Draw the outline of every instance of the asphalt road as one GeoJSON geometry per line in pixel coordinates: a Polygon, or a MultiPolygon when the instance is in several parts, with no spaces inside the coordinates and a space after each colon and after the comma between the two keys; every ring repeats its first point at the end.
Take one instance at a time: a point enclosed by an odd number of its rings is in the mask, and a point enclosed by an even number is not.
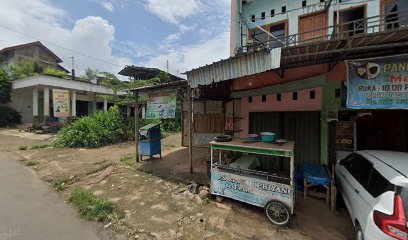
{"type": "Polygon", "coordinates": [[[79,218],[75,210],[61,199],[56,193],[36,177],[30,169],[12,159],[9,154],[0,151],[0,240],[67,240],[98,240],[103,239],[98,235],[96,226],[79,218]]]}

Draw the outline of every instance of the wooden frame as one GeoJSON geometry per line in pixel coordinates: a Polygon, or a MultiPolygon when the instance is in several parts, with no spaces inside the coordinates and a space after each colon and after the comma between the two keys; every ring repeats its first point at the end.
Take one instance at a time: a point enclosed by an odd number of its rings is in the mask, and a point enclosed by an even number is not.
{"type": "MultiPolygon", "coordinates": [[[[366,3],[358,5],[354,6],[353,6],[343,9],[338,10],[339,16],[338,15],[337,18],[341,18],[340,17],[340,14],[348,11],[355,10],[360,8],[364,8],[364,19],[367,19],[368,4],[366,3]]],[[[367,33],[367,29],[365,26],[364,31],[365,35],[367,33]]],[[[339,23],[341,26],[340,19],[339,20],[339,23]]],[[[337,21],[336,19],[336,24],[337,25],[337,21]]],[[[333,16],[334,18],[334,13],[333,16]]],[[[337,28],[338,26],[336,26],[336,27],[337,28]]],[[[336,14],[337,15],[337,11],[336,14]]]]}
{"type": "Polygon", "coordinates": [[[298,17],[298,35],[299,39],[296,40],[299,42],[305,42],[309,40],[305,40],[301,39],[302,34],[301,33],[301,19],[306,17],[310,17],[315,15],[319,15],[320,14],[325,13],[326,17],[326,22],[325,26],[326,30],[328,27],[329,17],[328,15],[330,14],[327,14],[328,12],[324,10],[321,10],[316,12],[300,15],[298,17]]]}
{"type": "MultiPolygon", "coordinates": [[[[286,46],[288,42],[289,28],[289,21],[288,19],[284,19],[284,20],[279,21],[268,24],[259,27],[269,32],[270,28],[273,26],[279,25],[281,24],[285,24],[285,42],[286,46]]],[[[248,38],[249,40],[253,40],[253,33],[258,30],[260,30],[257,28],[252,28],[254,29],[250,29],[248,33],[248,38]]],[[[267,47],[268,47],[270,39],[270,36],[265,33],[266,35],[266,42],[268,43],[267,47]]]]}
{"type": "Polygon", "coordinates": [[[380,0],[380,10],[379,8],[380,22],[382,23],[382,27],[381,25],[380,31],[383,31],[387,30],[384,28],[386,27],[385,20],[385,4],[391,2],[395,2],[398,0],[380,0]]]}

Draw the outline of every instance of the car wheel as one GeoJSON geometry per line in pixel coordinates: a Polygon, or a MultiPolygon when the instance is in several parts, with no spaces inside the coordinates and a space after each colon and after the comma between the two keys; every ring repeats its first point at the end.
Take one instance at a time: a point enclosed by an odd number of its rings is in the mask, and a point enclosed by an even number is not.
{"type": "Polygon", "coordinates": [[[356,227],[356,240],[364,240],[364,235],[362,230],[360,226],[360,225],[357,224],[356,227]]]}
{"type": "Polygon", "coordinates": [[[288,207],[283,203],[279,201],[271,200],[273,201],[268,202],[265,207],[265,213],[268,218],[273,224],[281,226],[287,225],[290,219],[290,212],[288,207]]]}

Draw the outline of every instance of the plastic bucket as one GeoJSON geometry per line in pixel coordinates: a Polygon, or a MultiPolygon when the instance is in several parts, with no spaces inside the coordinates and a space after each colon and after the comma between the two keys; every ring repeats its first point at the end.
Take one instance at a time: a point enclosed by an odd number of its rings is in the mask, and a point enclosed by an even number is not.
{"type": "Polygon", "coordinates": [[[271,132],[261,132],[261,140],[264,142],[274,142],[276,137],[276,134],[271,132]]]}

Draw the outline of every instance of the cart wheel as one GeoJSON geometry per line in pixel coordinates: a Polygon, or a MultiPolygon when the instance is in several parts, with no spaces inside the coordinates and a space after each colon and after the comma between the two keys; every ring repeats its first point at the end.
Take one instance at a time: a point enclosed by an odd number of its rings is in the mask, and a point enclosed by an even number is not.
{"type": "Polygon", "coordinates": [[[288,207],[283,203],[279,201],[273,200],[267,203],[265,207],[265,213],[269,220],[274,224],[280,226],[285,226],[283,225],[289,224],[288,223],[290,219],[290,212],[288,207]]]}

